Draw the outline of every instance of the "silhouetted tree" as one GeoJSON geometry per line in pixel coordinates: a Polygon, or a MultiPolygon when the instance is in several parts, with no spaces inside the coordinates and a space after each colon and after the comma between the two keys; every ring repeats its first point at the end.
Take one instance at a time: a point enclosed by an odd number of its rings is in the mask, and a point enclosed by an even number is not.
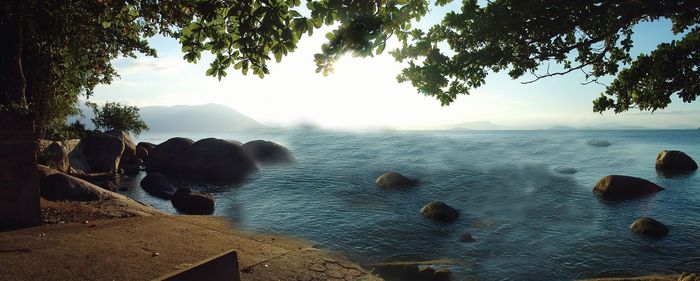
{"type": "Polygon", "coordinates": [[[95,117],[91,119],[96,128],[108,130],[113,129],[130,132],[137,136],[144,130],[148,130],[149,129],[147,125],[141,118],[139,112],[139,108],[135,106],[122,105],[121,103],[109,102],[105,103],[104,106],[100,107],[95,103],[88,102],[87,104],[93,111],[95,117]]]}

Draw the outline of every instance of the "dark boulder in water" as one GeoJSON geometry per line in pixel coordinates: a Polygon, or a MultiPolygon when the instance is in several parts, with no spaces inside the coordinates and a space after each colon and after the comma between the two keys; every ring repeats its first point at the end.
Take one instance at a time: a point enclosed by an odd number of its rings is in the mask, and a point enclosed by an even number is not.
{"type": "Polygon", "coordinates": [[[389,172],[384,174],[377,178],[375,182],[379,187],[384,188],[403,188],[412,187],[416,185],[417,181],[413,179],[407,177],[395,172],[389,172]]]}
{"type": "Polygon", "coordinates": [[[444,203],[437,201],[432,201],[423,207],[420,212],[424,217],[438,221],[443,222],[452,222],[456,220],[459,216],[459,212],[455,209],[444,203]]]}
{"type": "Polygon", "coordinates": [[[635,221],[630,227],[633,232],[652,238],[657,239],[661,238],[668,234],[669,230],[667,226],[656,220],[648,217],[642,217],[635,221]]]}
{"type": "Polygon", "coordinates": [[[592,146],[597,147],[607,147],[611,145],[612,144],[608,141],[604,140],[589,140],[587,143],[592,146]]]}
{"type": "Polygon", "coordinates": [[[609,175],[600,179],[593,189],[594,193],[606,199],[610,199],[615,200],[635,198],[655,193],[664,190],[663,188],[647,180],[630,176],[616,175],[609,175]]]}
{"type": "Polygon", "coordinates": [[[266,164],[271,164],[290,163],[295,161],[290,151],[286,147],[270,141],[260,140],[254,140],[241,145],[244,151],[251,159],[257,163],[266,164]]]}
{"type": "Polygon", "coordinates": [[[246,178],[249,174],[257,169],[255,164],[243,151],[240,145],[225,140],[213,138],[208,138],[197,141],[176,156],[172,163],[171,167],[166,174],[171,173],[176,177],[191,180],[215,184],[226,184],[239,182],[246,178]]]}
{"type": "Polygon", "coordinates": [[[656,162],[656,170],[685,172],[694,171],[698,169],[697,163],[689,156],[683,152],[674,150],[663,150],[657,155],[656,162]]]}
{"type": "MultiPolygon", "coordinates": [[[[162,172],[168,172],[171,168],[172,164],[176,157],[194,143],[191,139],[176,137],[167,140],[164,142],[154,147],[149,153],[148,157],[143,161],[147,171],[162,172]]],[[[143,147],[147,149],[147,145],[142,145],[143,147]]]]}
{"type": "Polygon", "coordinates": [[[206,215],[213,213],[215,208],[215,200],[213,196],[207,193],[193,192],[188,188],[184,187],[179,187],[171,199],[172,205],[179,211],[187,214],[206,215]]]}
{"type": "Polygon", "coordinates": [[[150,172],[141,180],[140,185],[145,191],[154,196],[166,199],[171,199],[175,191],[175,189],[166,176],[157,172],[150,172]]]}

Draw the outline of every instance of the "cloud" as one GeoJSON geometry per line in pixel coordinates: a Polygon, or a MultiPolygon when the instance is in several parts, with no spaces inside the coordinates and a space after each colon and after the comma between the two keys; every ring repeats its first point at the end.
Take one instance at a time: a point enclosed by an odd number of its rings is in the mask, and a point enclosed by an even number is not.
{"type": "Polygon", "coordinates": [[[170,58],[162,58],[140,57],[135,59],[131,58],[125,58],[119,59],[114,62],[117,72],[123,75],[132,75],[147,74],[151,75],[158,74],[168,74],[182,69],[187,63],[180,59],[170,58]]]}

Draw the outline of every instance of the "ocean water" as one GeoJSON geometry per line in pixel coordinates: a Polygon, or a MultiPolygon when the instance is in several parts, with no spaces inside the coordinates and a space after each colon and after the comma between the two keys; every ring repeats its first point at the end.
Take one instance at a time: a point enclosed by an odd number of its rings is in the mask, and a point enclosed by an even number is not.
{"type": "MultiPolygon", "coordinates": [[[[588,277],[623,276],[700,270],[700,172],[669,177],[657,173],[654,167],[656,154],[663,149],[681,150],[700,161],[700,130],[622,131],[418,131],[350,132],[306,129],[254,130],[241,133],[196,135],[184,133],[157,134],[145,133],[138,140],[158,143],[174,136],[188,137],[195,140],[210,136],[244,142],[256,139],[272,140],[289,148],[297,160],[295,165],[263,166],[244,183],[228,186],[194,186],[200,190],[213,193],[217,200],[216,215],[223,215],[243,229],[296,236],[312,241],[316,247],[337,251],[365,265],[384,262],[450,259],[453,263],[434,266],[452,270],[457,280],[569,280],[588,277]],[[646,198],[620,202],[608,202],[598,199],[591,190],[601,176],[619,174],[645,178],[667,189],[646,198]],[[653,241],[632,233],[628,226],[640,216],[650,216],[670,226],[670,234],[663,240],[653,241]],[[460,211],[461,217],[453,224],[436,223],[422,217],[418,210],[431,200],[443,201],[460,211]],[[416,188],[400,191],[379,189],[373,181],[386,171],[396,171],[421,181],[416,188]],[[458,238],[466,232],[471,233],[477,242],[461,243],[458,238]],[[588,143],[597,140],[609,141],[610,147],[597,147],[588,143]],[[576,168],[576,174],[562,174],[555,171],[560,168],[576,168]]],[[[137,185],[142,175],[123,178],[123,184],[132,186],[128,196],[174,213],[170,202],[146,195],[137,185]]]]}

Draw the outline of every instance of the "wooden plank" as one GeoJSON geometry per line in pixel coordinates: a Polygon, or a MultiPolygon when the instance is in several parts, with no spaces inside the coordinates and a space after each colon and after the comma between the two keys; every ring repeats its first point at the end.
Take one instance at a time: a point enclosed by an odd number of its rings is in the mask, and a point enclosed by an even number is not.
{"type": "Polygon", "coordinates": [[[153,280],[156,281],[186,281],[190,280],[207,281],[240,281],[239,265],[238,262],[237,253],[233,250],[203,260],[198,263],[191,266],[168,274],[153,280]]]}

